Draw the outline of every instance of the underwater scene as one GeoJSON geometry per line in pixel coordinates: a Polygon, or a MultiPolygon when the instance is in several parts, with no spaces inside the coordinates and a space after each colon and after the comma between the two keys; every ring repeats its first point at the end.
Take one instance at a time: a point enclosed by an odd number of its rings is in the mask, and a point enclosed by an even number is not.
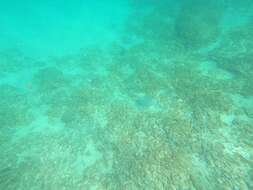
{"type": "Polygon", "coordinates": [[[0,190],[253,190],[253,0],[248,0],[109,0],[54,0],[20,1],[16,0],[0,2],[0,184],[0,190]]]}

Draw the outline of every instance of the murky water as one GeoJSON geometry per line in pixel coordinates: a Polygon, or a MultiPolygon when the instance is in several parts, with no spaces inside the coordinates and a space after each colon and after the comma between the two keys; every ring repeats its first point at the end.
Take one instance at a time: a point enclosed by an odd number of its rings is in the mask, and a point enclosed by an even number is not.
{"type": "Polygon", "coordinates": [[[30,1],[23,2],[15,0],[0,3],[0,188],[4,190],[64,190],[103,189],[128,190],[142,189],[213,190],[217,189],[238,190],[253,190],[253,11],[253,2],[249,0],[236,1],[230,0],[208,2],[199,0],[161,1],[150,0],[146,1],[120,0],[102,1],[80,0],[68,1],[30,1]]]}

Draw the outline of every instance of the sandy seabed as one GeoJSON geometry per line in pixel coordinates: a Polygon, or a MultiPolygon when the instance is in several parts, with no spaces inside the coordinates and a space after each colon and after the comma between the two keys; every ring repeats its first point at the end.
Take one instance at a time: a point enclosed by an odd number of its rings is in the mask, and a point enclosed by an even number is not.
{"type": "MultiPolygon", "coordinates": [[[[54,20],[71,18],[68,24],[59,25],[58,31],[43,33],[40,37],[47,40],[41,47],[34,36],[23,37],[12,34],[13,39],[5,33],[0,33],[2,40],[12,39],[12,43],[2,43],[0,54],[0,190],[81,190],[85,189],[108,190],[162,189],[181,190],[253,190],[253,18],[253,3],[245,0],[239,3],[235,1],[213,1],[209,3],[198,0],[182,0],[178,3],[159,1],[136,2],[131,0],[127,4],[127,9],[120,3],[116,12],[112,12],[109,5],[102,1],[90,6],[96,10],[94,18],[98,23],[85,27],[82,23],[89,15],[73,14],[54,20]],[[52,34],[58,34],[69,38],[62,42],[52,34]],[[63,32],[72,22],[75,30],[63,32]],[[20,45],[13,36],[25,40],[20,45]],[[101,12],[111,14],[105,17],[101,16],[101,12]],[[82,31],[88,28],[87,35],[82,31]],[[114,16],[118,19],[111,21],[114,16]]],[[[44,24],[31,27],[31,31],[39,26],[43,28],[44,24]]],[[[22,26],[16,26],[18,31],[22,31],[22,26]]],[[[78,8],[73,5],[72,10],[78,8]]]]}

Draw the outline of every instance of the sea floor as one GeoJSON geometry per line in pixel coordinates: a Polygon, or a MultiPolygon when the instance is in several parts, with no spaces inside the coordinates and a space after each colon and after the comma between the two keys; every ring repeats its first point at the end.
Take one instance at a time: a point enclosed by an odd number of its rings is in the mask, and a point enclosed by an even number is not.
{"type": "Polygon", "coordinates": [[[253,2],[245,0],[239,2],[234,0],[205,2],[198,0],[182,0],[176,3],[172,1],[115,1],[106,2],[101,0],[95,2],[76,0],[76,4],[69,1],[52,3],[48,1],[9,3],[0,6],[0,24],[3,29],[0,33],[0,190],[9,190],[143,190],[253,190],[253,2]]]}

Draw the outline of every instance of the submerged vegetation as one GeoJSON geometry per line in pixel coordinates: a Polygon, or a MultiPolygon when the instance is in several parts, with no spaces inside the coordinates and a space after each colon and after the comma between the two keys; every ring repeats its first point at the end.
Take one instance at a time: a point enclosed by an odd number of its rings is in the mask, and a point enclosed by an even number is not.
{"type": "Polygon", "coordinates": [[[179,13],[175,21],[175,31],[179,41],[183,44],[188,48],[192,48],[207,47],[210,43],[214,43],[218,39],[220,32],[220,28],[219,24],[221,20],[224,9],[221,2],[215,1],[206,2],[199,0],[184,0],[179,13]]]}
{"type": "MultiPolygon", "coordinates": [[[[184,0],[176,8],[169,11],[164,8],[164,3],[153,5],[153,1],[148,1],[153,7],[139,17],[133,23],[128,22],[121,40],[130,39],[132,35],[139,39],[127,47],[119,41],[105,50],[98,47],[83,49],[76,55],[50,60],[48,65],[37,67],[29,79],[30,88],[16,88],[12,81],[2,80],[0,87],[0,189],[10,190],[73,189],[123,189],[191,189],[195,190],[232,189],[253,189],[253,75],[253,23],[249,22],[237,28],[232,27],[223,31],[221,23],[226,8],[226,4],[196,0],[184,0]]],[[[19,70],[19,58],[0,54],[1,79],[7,78],[19,70]]],[[[141,3],[131,2],[136,9],[141,3]]],[[[19,55],[22,60],[25,56],[19,55]]]]}
{"type": "Polygon", "coordinates": [[[1,90],[0,97],[0,119],[1,127],[0,129],[5,131],[11,129],[16,128],[16,129],[28,124],[31,120],[31,117],[29,101],[27,95],[19,89],[10,85],[0,85],[0,92],[1,90]]]}

